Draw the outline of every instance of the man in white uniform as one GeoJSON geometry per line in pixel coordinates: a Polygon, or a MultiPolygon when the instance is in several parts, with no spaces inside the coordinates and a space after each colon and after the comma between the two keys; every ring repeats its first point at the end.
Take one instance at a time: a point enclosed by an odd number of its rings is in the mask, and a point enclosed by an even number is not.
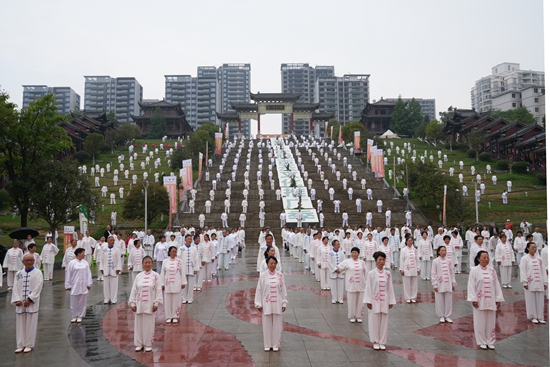
{"type": "Polygon", "coordinates": [[[121,254],[119,248],[114,246],[115,240],[115,236],[109,236],[107,243],[107,247],[103,248],[101,256],[100,271],[104,278],[103,290],[104,296],[104,305],[109,303],[115,304],[117,303],[118,283],[118,275],[122,270],[121,254]]]}

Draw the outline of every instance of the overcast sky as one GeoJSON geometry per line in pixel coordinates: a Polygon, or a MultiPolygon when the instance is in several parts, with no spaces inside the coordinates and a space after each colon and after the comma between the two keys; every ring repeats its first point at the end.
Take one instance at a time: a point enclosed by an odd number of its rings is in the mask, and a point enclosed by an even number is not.
{"type": "MultiPolygon", "coordinates": [[[[84,75],[135,76],[144,88],[144,98],[164,98],[164,74],[189,74],[195,76],[197,66],[220,65],[224,63],[251,63],[251,92],[280,92],[280,63],[308,63],[312,65],[333,65],[338,76],[349,73],[370,74],[370,99],[397,97],[435,98],[437,112],[451,106],[470,109],[470,90],[476,80],[491,73],[491,67],[502,62],[518,62],[523,70],[544,70],[542,0],[377,0],[302,1],[298,0],[263,1],[259,0],[189,1],[95,0],[91,1],[57,0],[4,0],[0,20],[4,35],[0,40],[0,87],[8,92],[16,104],[22,105],[22,85],[71,86],[84,99],[84,75]]],[[[280,132],[280,116],[262,117],[262,132],[280,132]]]]}

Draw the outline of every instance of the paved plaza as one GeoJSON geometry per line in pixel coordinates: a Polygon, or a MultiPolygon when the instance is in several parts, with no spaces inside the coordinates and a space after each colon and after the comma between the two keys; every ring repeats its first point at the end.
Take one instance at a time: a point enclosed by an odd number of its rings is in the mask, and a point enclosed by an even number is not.
{"type": "Polygon", "coordinates": [[[471,305],[465,301],[468,274],[457,274],[458,287],[454,295],[453,324],[440,324],[435,312],[434,298],[430,281],[420,281],[418,303],[408,305],[402,297],[401,277],[397,271],[392,271],[397,304],[389,313],[388,351],[374,351],[369,341],[367,319],[362,323],[350,323],[347,317],[347,304],[331,304],[330,292],[321,291],[318,282],[295,260],[284,254],[283,265],[288,292],[289,306],[284,315],[284,327],[281,350],[277,352],[264,352],[260,314],[254,308],[254,294],[258,276],[256,272],[257,246],[250,246],[237,258],[237,262],[196,293],[193,304],[184,305],[180,324],[166,325],[162,306],[158,311],[153,353],[135,352],[133,342],[133,316],[126,304],[130,289],[128,272],[120,278],[118,305],[103,305],[102,283],[95,280],[88,298],[87,315],[81,324],[70,324],[69,293],[64,290],[62,271],[55,271],[54,281],[45,283],[41,298],[37,342],[34,350],[27,354],[15,354],[15,314],[6,285],[0,291],[0,366],[158,366],[162,367],[179,366],[316,366],[477,366],[549,366],[549,325],[534,325],[526,319],[523,292],[518,279],[513,278],[513,289],[504,291],[505,300],[497,315],[497,342],[495,351],[478,350],[474,340],[471,305]]]}

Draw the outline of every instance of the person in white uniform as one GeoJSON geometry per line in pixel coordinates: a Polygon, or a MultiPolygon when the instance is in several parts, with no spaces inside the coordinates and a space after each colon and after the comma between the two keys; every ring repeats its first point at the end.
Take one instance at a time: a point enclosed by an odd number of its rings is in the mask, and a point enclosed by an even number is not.
{"type": "Polygon", "coordinates": [[[169,257],[163,261],[162,271],[160,275],[160,281],[164,295],[164,305],[166,321],[167,324],[174,323],[178,323],[181,311],[181,295],[187,283],[183,268],[183,262],[178,256],[178,250],[176,246],[170,246],[168,250],[169,257]]]}
{"type": "Polygon", "coordinates": [[[431,281],[435,294],[435,300],[436,312],[440,319],[441,323],[447,322],[452,324],[451,314],[452,316],[452,305],[453,301],[452,296],[456,286],[455,274],[452,261],[447,255],[447,251],[446,246],[442,245],[437,248],[437,256],[433,262],[431,272],[431,281]]]}
{"type": "Polygon", "coordinates": [[[65,276],[65,287],[70,293],[71,323],[81,323],[86,314],[86,305],[87,295],[93,283],[90,266],[85,259],[85,251],[83,248],[79,248],[74,251],[76,258],[68,263],[67,266],[65,276]]]}
{"type": "Polygon", "coordinates": [[[533,324],[545,324],[544,315],[544,294],[548,287],[548,277],[544,268],[543,261],[537,252],[537,245],[533,242],[529,242],[526,247],[525,251],[526,255],[522,257],[520,265],[520,278],[524,289],[526,309],[527,318],[531,320],[533,324]]]}
{"type": "Polygon", "coordinates": [[[344,273],[348,304],[348,317],[351,323],[357,322],[361,323],[363,316],[363,300],[367,274],[365,262],[359,259],[360,249],[354,246],[351,250],[351,258],[344,260],[338,267],[340,271],[344,273]]]}
{"type": "Polygon", "coordinates": [[[4,269],[6,269],[7,273],[7,277],[8,291],[13,289],[14,282],[16,273],[20,271],[23,267],[23,259],[24,255],[22,250],[19,247],[19,240],[15,239],[12,246],[7,252],[4,259],[3,264],[4,269]]]}
{"type": "Polygon", "coordinates": [[[15,275],[11,299],[11,304],[15,306],[16,318],[16,338],[17,348],[14,353],[26,352],[25,353],[31,352],[34,347],[36,339],[37,326],[40,296],[43,286],[43,277],[39,270],[34,267],[34,257],[30,254],[26,254],[23,258],[24,269],[19,270],[15,275]]]}
{"type": "Polygon", "coordinates": [[[44,269],[44,280],[53,280],[53,269],[55,260],[55,256],[59,253],[59,249],[55,243],[53,243],[53,239],[50,235],[47,238],[47,243],[43,246],[41,254],[41,259],[44,269]]]}
{"type": "Polygon", "coordinates": [[[328,259],[331,249],[329,245],[329,239],[326,235],[325,237],[323,237],[321,245],[317,249],[317,253],[315,257],[317,264],[317,268],[319,269],[320,279],[320,285],[322,290],[330,290],[329,283],[329,276],[328,259]]]}
{"type": "Polygon", "coordinates": [[[407,303],[416,303],[417,292],[418,288],[418,276],[421,270],[419,256],[417,250],[413,246],[413,240],[412,235],[406,233],[405,240],[405,247],[401,250],[399,268],[400,272],[403,277],[403,287],[404,297],[407,303]]]}
{"type": "Polygon", "coordinates": [[[272,348],[274,352],[279,351],[283,326],[282,321],[282,314],[286,309],[288,304],[286,287],[283,274],[276,270],[278,262],[275,257],[269,256],[266,260],[268,270],[260,274],[256,290],[254,305],[262,315],[262,324],[264,340],[264,350],[268,353],[272,348]]]}
{"type": "Polygon", "coordinates": [[[179,250],[179,258],[181,259],[183,268],[183,274],[185,277],[185,281],[182,281],[182,284],[186,284],[186,288],[182,292],[181,303],[193,303],[193,291],[196,286],[196,276],[200,269],[200,263],[199,254],[196,247],[192,243],[192,235],[186,234],[184,240],[184,245],[179,250]]]}
{"type": "Polygon", "coordinates": [[[340,240],[333,240],[332,245],[332,251],[330,251],[328,258],[329,280],[330,287],[332,300],[332,304],[338,303],[343,304],[344,290],[344,276],[343,272],[339,268],[340,264],[345,260],[345,254],[340,249],[340,240]]]}
{"type": "Polygon", "coordinates": [[[514,259],[514,254],[511,246],[507,239],[505,234],[500,234],[500,240],[496,247],[495,255],[495,259],[499,267],[501,278],[502,288],[512,288],[511,284],[512,268],[515,263],[514,259]]]}
{"type": "Polygon", "coordinates": [[[128,303],[131,309],[135,313],[134,328],[134,337],[135,351],[141,351],[145,348],[145,352],[151,352],[155,326],[155,314],[159,306],[163,305],[162,286],[159,274],[152,270],[153,262],[151,257],[147,256],[143,259],[142,266],[144,270],[137,276],[133,285],[128,303]]]}
{"type": "Polygon", "coordinates": [[[364,297],[363,302],[366,303],[368,310],[368,323],[370,340],[373,344],[373,349],[378,350],[386,350],[385,344],[387,343],[388,321],[388,314],[390,310],[396,302],[393,288],[391,272],[383,268],[385,267],[386,255],[382,252],[377,251],[374,255],[376,263],[376,268],[367,274],[364,297]]]}
{"type": "Polygon", "coordinates": [[[422,234],[422,238],[418,242],[417,246],[419,254],[419,258],[421,263],[421,273],[420,275],[422,280],[430,280],[433,255],[432,245],[428,238],[428,234],[426,230],[422,234]]]}
{"type": "Polygon", "coordinates": [[[100,271],[104,278],[103,290],[104,296],[104,304],[112,303],[113,304],[117,303],[118,283],[118,275],[122,269],[122,264],[120,252],[120,249],[114,246],[115,239],[113,235],[108,237],[107,246],[102,249],[100,267],[100,271]]]}
{"type": "Polygon", "coordinates": [[[488,349],[495,350],[496,335],[495,330],[497,309],[504,300],[496,272],[493,268],[488,266],[490,259],[488,252],[484,250],[480,250],[476,254],[474,261],[475,266],[471,270],[469,275],[467,293],[467,301],[472,302],[474,331],[476,342],[479,347],[484,350],[488,349]]]}
{"type": "Polygon", "coordinates": [[[134,283],[135,279],[140,272],[143,271],[142,264],[142,259],[146,256],[145,252],[141,246],[141,242],[138,240],[134,240],[133,247],[130,251],[128,261],[128,270],[131,274],[132,284],[134,283]]]}

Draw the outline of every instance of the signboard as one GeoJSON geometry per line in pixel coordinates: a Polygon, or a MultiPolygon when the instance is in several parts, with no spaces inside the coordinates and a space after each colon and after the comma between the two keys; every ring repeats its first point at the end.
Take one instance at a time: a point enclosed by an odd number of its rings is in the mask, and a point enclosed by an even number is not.
{"type": "MultiPolygon", "coordinates": [[[[319,221],[316,210],[312,209],[303,209],[305,210],[301,210],[303,218],[301,223],[318,223],[319,221]]],[[[285,210],[286,216],[286,222],[289,223],[297,223],[296,218],[298,211],[299,210],[285,210]]]]}
{"type": "Polygon", "coordinates": [[[169,213],[172,214],[177,212],[177,177],[175,176],[164,176],[163,179],[163,183],[165,188],[168,193],[169,199],[169,205],[170,209],[169,213]]]}
{"type": "Polygon", "coordinates": [[[74,226],[64,226],[64,234],[63,238],[64,242],[63,243],[64,247],[63,248],[63,253],[69,247],[71,242],[74,238],[74,234],[75,228],[74,226]]]}
{"type": "Polygon", "coordinates": [[[262,104],[258,104],[258,113],[263,114],[288,114],[292,113],[292,104],[286,103],[260,103],[262,104]]]}
{"type": "Polygon", "coordinates": [[[199,165],[198,172],[198,179],[201,180],[202,178],[202,173],[203,157],[203,153],[199,152],[199,160],[198,167],[199,165]]]}
{"type": "Polygon", "coordinates": [[[306,119],[308,120],[312,118],[312,112],[294,112],[294,114],[293,114],[295,119],[306,119]]]}

